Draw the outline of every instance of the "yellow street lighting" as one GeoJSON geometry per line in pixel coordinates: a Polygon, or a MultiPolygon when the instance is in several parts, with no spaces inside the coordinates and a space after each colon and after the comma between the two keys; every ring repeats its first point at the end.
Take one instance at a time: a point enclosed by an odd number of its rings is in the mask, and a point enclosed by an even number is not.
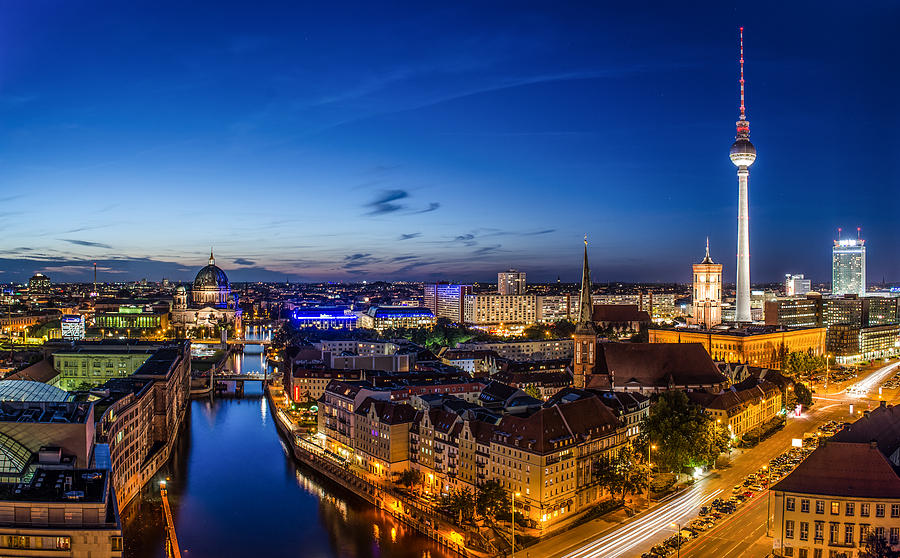
{"type": "Polygon", "coordinates": [[[511,525],[511,538],[512,542],[511,557],[514,558],[515,556],[515,533],[514,529],[515,525],[515,498],[522,495],[518,492],[514,492],[512,495],[512,502],[511,525]]]}

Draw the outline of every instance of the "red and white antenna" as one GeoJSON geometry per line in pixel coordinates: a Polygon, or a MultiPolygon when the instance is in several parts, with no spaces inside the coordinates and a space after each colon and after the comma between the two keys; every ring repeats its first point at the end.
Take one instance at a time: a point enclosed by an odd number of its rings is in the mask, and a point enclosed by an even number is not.
{"type": "Polygon", "coordinates": [[[861,227],[857,227],[857,240],[860,240],[860,237],[861,227]]]}
{"type": "Polygon", "coordinates": [[[745,96],[744,87],[745,83],[743,65],[744,67],[743,46],[743,32],[744,28],[740,26],[740,92],[741,96],[740,111],[740,119],[745,121],[745,96]]]}

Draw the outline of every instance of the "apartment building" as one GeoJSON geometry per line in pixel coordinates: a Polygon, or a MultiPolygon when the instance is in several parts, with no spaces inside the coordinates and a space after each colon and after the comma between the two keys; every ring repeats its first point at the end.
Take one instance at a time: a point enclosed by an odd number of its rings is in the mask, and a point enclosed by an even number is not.
{"type": "Polygon", "coordinates": [[[776,417],[783,409],[782,391],[777,385],[765,380],[757,381],[751,378],[749,382],[742,385],[736,385],[719,393],[696,391],[688,393],[689,398],[700,406],[721,424],[725,425],[732,438],[739,438],[751,430],[776,417]]]}
{"type": "Polygon", "coordinates": [[[500,357],[512,360],[523,361],[557,359],[571,359],[573,355],[573,339],[549,339],[547,340],[534,340],[499,342],[472,342],[458,343],[456,348],[460,350],[473,351],[492,351],[500,357]]]}
{"type": "Polygon", "coordinates": [[[820,444],[818,448],[791,473],[772,487],[772,506],[775,518],[773,548],[776,557],[823,558],[827,556],[859,556],[871,536],[883,539],[896,551],[900,550],[900,445],[900,406],[887,407],[883,401],[881,406],[820,444]]]}
{"type": "Polygon", "coordinates": [[[491,293],[493,294],[474,294],[466,295],[464,299],[464,322],[477,326],[513,325],[524,325],[536,323],[537,317],[536,295],[503,295],[491,293]]]}
{"type": "Polygon", "coordinates": [[[417,420],[417,410],[408,404],[386,401],[368,397],[355,409],[356,421],[354,432],[354,445],[356,465],[376,476],[392,480],[409,467],[410,459],[409,445],[410,441],[410,427],[417,420]]]}
{"type": "Polygon", "coordinates": [[[121,510],[167,461],[175,442],[177,433],[187,409],[190,395],[190,341],[179,344],[159,349],[129,378],[116,378],[108,381],[102,388],[108,395],[95,404],[105,409],[97,425],[97,452],[108,457],[111,467],[111,481],[121,510]]]}

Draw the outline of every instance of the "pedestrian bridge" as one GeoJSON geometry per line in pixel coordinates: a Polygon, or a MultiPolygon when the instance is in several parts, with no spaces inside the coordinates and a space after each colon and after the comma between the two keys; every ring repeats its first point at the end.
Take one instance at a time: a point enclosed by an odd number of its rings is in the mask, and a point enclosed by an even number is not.
{"type": "Polygon", "coordinates": [[[260,372],[236,373],[226,373],[216,373],[213,378],[217,381],[257,381],[268,382],[281,377],[279,374],[273,373],[268,374],[260,372]]]}
{"type": "MultiPolygon", "coordinates": [[[[229,345],[271,345],[272,341],[269,339],[246,339],[229,338],[225,341],[229,345]]],[[[217,345],[221,344],[221,339],[211,338],[207,338],[205,339],[191,339],[190,341],[195,344],[202,344],[217,345]]]]}

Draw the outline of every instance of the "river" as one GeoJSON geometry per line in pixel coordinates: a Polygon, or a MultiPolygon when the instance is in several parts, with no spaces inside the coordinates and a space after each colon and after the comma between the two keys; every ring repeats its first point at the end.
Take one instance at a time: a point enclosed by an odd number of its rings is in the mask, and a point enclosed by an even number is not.
{"type": "MultiPolygon", "coordinates": [[[[243,397],[229,395],[192,401],[169,463],[122,512],[127,558],[164,558],[164,527],[157,481],[168,477],[169,498],[183,558],[246,556],[257,558],[276,556],[363,558],[442,558],[451,556],[425,537],[414,532],[337,485],[296,463],[288,454],[285,440],[279,435],[258,382],[247,382],[243,397]]],[[[257,347],[248,346],[244,354],[235,356],[234,369],[245,372],[260,371],[264,363],[257,347]]]]}

